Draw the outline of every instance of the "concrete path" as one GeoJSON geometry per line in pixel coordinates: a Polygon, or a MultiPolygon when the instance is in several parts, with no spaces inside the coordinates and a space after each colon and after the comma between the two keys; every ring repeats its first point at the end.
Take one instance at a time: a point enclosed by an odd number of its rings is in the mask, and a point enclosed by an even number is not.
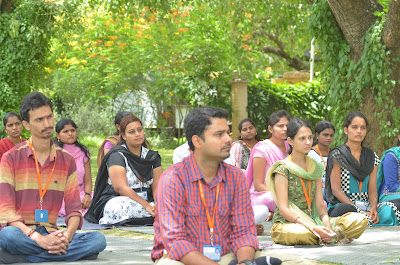
{"type": "MultiPolygon", "coordinates": [[[[269,232],[272,222],[264,223],[266,232],[259,239],[261,248],[272,255],[285,260],[284,265],[295,264],[320,264],[319,262],[339,263],[352,265],[371,264],[400,264],[400,227],[368,227],[364,234],[358,240],[346,245],[322,246],[286,246],[273,244],[269,232]]],[[[107,235],[107,249],[100,254],[98,260],[94,261],[78,261],[79,264],[102,264],[106,265],[127,264],[134,264],[151,265],[153,264],[150,258],[150,253],[153,245],[152,236],[154,232],[152,227],[123,227],[122,230],[146,234],[143,238],[138,237],[134,239],[107,235]]],[[[49,264],[77,264],[76,262],[62,262],[60,263],[46,263],[49,264]]]]}

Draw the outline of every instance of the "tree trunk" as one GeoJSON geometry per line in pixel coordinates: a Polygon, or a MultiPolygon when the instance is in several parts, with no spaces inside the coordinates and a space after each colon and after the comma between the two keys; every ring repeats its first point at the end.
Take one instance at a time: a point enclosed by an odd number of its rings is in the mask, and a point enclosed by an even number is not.
{"type": "Polygon", "coordinates": [[[342,31],[344,38],[351,48],[350,54],[353,60],[357,61],[362,56],[364,44],[361,41],[361,39],[377,18],[374,14],[374,12],[382,10],[382,6],[375,0],[327,0],[332,12],[334,15],[338,24],[342,31]]]}
{"type": "MultiPolygon", "coordinates": [[[[344,39],[350,45],[350,56],[354,61],[358,61],[363,53],[364,43],[360,41],[369,28],[373,25],[377,18],[373,13],[377,11],[382,11],[382,6],[375,0],[327,0],[330,7],[343,34],[344,39]]],[[[383,117],[378,119],[375,114],[383,110],[377,107],[376,96],[372,90],[366,90],[362,100],[363,104],[360,110],[366,115],[370,124],[369,132],[366,139],[366,145],[374,149],[380,155],[387,149],[395,144],[395,139],[389,139],[389,143],[385,144],[384,139],[377,140],[381,134],[379,123],[381,119],[391,121],[393,126],[398,126],[398,124],[394,124],[390,110],[383,113],[383,117]]],[[[393,59],[400,56],[400,0],[392,0],[389,5],[389,9],[383,31],[382,38],[382,42],[391,53],[389,56],[393,59]]],[[[394,93],[391,97],[394,101],[394,107],[399,109],[400,103],[400,89],[399,85],[400,73],[400,63],[393,60],[393,65],[389,66],[393,71],[391,72],[390,79],[396,81],[394,93]]]]}
{"type": "Polygon", "coordinates": [[[10,13],[12,10],[14,6],[14,4],[13,0],[0,0],[0,12],[5,12],[10,13]]]}

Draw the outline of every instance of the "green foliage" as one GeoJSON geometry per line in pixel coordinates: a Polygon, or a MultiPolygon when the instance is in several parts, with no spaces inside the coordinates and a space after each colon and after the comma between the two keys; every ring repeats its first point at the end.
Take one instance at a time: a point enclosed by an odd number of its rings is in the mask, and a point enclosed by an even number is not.
{"type": "Polygon", "coordinates": [[[105,137],[114,133],[115,129],[113,121],[114,117],[109,113],[113,113],[112,112],[109,105],[102,104],[96,101],[90,101],[83,104],[78,98],[77,101],[82,103],[75,103],[75,105],[80,105],[80,107],[74,110],[57,115],[56,120],[59,120],[63,118],[69,118],[73,120],[77,125],[79,129],[79,135],[85,136],[103,136],[105,137]]]}
{"type": "MultiPolygon", "coordinates": [[[[392,96],[396,80],[390,80],[390,75],[392,71],[392,66],[389,56],[390,53],[382,43],[381,38],[385,20],[385,12],[379,13],[376,21],[361,40],[364,44],[364,51],[360,59],[357,61],[352,60],[350,56],[350,48],[344,39],[333,15],[326,1],[317,1],[312,7],[310,22],[310,30],[315,34],[321,55],[324,59],[325,64],[324,69],[321,75],[323,84],[326,88],[327,94],[327,104],[332,106],[332,122],[335,124],[343,124],[346,116],[351,110],[359,110],[364,105],[370,102],[363,102],[364,96],[368,94],[372,95],[376,102],[377,106],[375,114],[379,121],[379,128],[381,132],[378,139],[396,136],[397,128],[391,125],[400,123],[400,108],[394,104],[392,96]]],[[[336,145],[341,141],[340,137],[335,137],[336,145]]],[[[337,130],[337,135],[342,136],[342,130],[337,130]]]]}
{"type": "Polygon", "coordinates": [[[268,79],[257,79],[250,84],[249,83],[248,96],[248,108],[249,117],[257,123],[257,127],[262,130],[267,128],[269,115],[276,110],[283,109],[295,116],[298,116],[309,120],[314,127],[318,121],[326,119],[330,108],[326,103],[325,98],[325,94],[321,89],[319,82],[316,81],[308,83],[303,83],[294,85],[286,84],[272,84],[268,79]]]}

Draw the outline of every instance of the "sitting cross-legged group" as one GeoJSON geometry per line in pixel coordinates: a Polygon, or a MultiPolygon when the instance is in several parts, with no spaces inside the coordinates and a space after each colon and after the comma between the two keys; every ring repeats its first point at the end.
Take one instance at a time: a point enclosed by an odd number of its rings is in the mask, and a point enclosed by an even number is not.
{"type": "Polygon", "coordinates": [[[400,132],[397,146],[386,151],[380,159],[374,151],[363,144],[370,126],[365,115],[357,111],[350,112],[344,122],[343,131],[346,138],[343,145],[331,148],[336,128],[330,121],[320,121],[315,128],[315,136],[308,120],[292,118],[286,110],[274,111],[269,117],[267,128],[270,134],[267,139],[261,139],[255,122],[247,118],[238,123],[239,137],[232,142],[228,123],[229,114],[226,110],[215,107],[200,107],[189,112],[184,121],[184,126],[187,142],[174,151],[173,165],[163,171],[159,152],[150,149],[142,121],[130,111],[119,112],[115,117],[116,133],[106,138],[99,148],[97,159],[98,172],[93,186],[89,150],[78,140],[77,125],[69,118],[60,119],[55,126],[56,135],[53,139],[55,121],[52,102],[40,92],[32,92],[21,102],[20,113],[10,112],[4,116],[3,123],[8,137],[0,141],[0,264],[31,262],[71,261],[95,259],[106,247],[106,237],[100,232],[79,232],[84,221],[104,226],[135,225],[153,225],[155,233],[151,259],[157,265],[188,264],[218,264],[222,265],[281,264],[281,260],[259,249],[258,235],[264,234],[263,222],[272,221],[270,236],[275,244],[292,245],[316,245],[349,243],[361,236],[368,225],[375,226],[400,225],[400,132]],[[57,218],[65,218],[66,229],[57,228],[57,218]],[[23,126],[31,134],[23,140],[23,126]]]}

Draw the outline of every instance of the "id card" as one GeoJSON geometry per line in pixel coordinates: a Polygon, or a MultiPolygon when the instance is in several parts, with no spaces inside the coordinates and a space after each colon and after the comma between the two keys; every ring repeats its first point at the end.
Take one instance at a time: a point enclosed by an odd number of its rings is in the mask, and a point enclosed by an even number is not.
{"type": "Polygon", "coordinates": [[[210,245],[207,245],[203,246],[203,255],[214,261],[220,261],[221,259],[221,246],[217,245],[212,246],[210,245]]]}
{"type": "Polygon", "coordinates": [[[48,210],[35,209],[35,222],[43,222],[47,223],[48,221],[48,210]]]}
{"type": "Polygon", "coordinates": [[[141,191],[136,193],[138,194],[138,195],[145,200],[148,201],[148,196],[147,191],[141,191]]]}
{"type": "Polygon", "coordinates": [[[355,205],[359,208],[364,211],[368,211],[368,209],[369,203],[367,201],[355,200],[355,205]]]}

